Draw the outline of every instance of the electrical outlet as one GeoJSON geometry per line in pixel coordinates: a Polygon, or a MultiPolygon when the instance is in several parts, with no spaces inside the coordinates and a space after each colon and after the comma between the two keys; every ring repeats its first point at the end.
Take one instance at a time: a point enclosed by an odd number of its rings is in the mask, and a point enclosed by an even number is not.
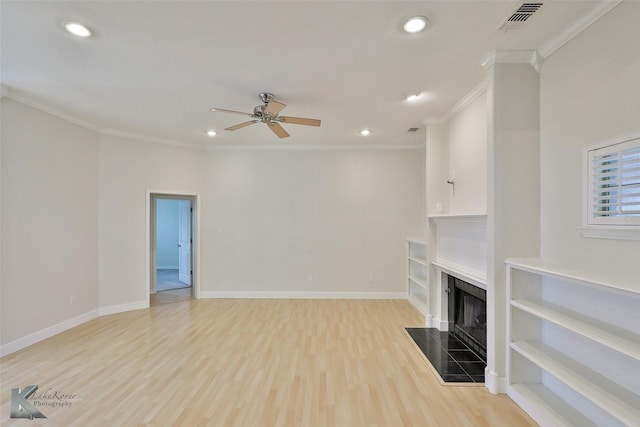
{"type": "Polygon", "coordinates": [[[71,295],[70,298],[70,303],[71,305],[75,303],[75,295],[71,295]]]}
{"type": "Polygon", "coordinates": [[[375,281],[375,275],[371,274],[369,277],[369,281],[370,283],[374,283],[375,281]]]}
{"type": "Polygon", "coordinates": [[[307,278],[308,282],[312,282],[313,280],[313,276],[312,274],[308,274],[307,278]]]}
{"type": "Polygon", "coordinates": [[[443,211],[443,204],[439,202],[436,205],[436,210],[438,213],[442,213],[443,211]]]}

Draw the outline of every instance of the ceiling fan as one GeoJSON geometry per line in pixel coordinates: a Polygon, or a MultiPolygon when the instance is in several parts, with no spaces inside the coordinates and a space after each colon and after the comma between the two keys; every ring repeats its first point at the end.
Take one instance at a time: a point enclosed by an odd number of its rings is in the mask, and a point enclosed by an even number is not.
{"type": "Polygon", "coordinates": [[[259,105],[255,107],[253,113],[248,113],[225,109],[217,108],[211,108],[210,111],[232,113],[246,115],[253,119],[224,129],[234,131],[256,123],[265,123],[278,137],[283,138],[291,136],[279,123],[283,123],[313,126],[320,126],[322,120],[287,116],[280,116],[279,114],[287,105],[274,100],[273,94],[269,93],[260,93],[259,96],[264,105],[259,105]]]}

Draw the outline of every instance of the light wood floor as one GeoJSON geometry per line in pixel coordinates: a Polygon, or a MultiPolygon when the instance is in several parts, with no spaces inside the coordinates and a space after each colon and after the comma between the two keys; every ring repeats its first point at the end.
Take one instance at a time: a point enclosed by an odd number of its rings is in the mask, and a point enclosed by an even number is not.
{"type": "Polygon", "coordinates": [[[423,325],[423,318],[405,300],[255,300],[209,299],[160,304],[147,309],[101,317],[1,359],[0,424],[22,426],[281,426],[361,427],[438,426],[532,426],[537,425],[505,395],[492,395],[483,387],[444,387],[440,385],[403,328],[423,325]],[[9,419],[11,388],[39,385],[38,393],[49,390],[78,395],[70,407],[40,408],[48,420],[9,419]]]}

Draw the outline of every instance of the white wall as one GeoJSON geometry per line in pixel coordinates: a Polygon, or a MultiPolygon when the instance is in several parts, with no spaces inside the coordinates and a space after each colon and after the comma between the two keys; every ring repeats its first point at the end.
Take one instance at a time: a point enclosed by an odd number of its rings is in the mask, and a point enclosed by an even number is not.
{"type": "Polygon", "coordinates": [[[100,134],[99,243],[100,256],[99,267],[99,303],[101,308],[146,302],[147,277],[149,269],[146,258],[147,248],[146,212],[148,191],[169,192],[180,194],[201,193],[204,176],[204,156],[200,150],[184,148],[100,134]]]}
{"type": "Polygon", "coordinates": [[[618,240],[585,238],[581,237],[583,205],[583,148],[598,142],[640,131],[640,57],[638,53],[640,2],[628,1],[622,3],[546,60],[541,71],[541,256],[545,260],[581,270],[592,271],[619,280],[634,284],[640,289],[640,242],[618,240]]]}
{"type": "Polygon", "coordinates": [[[456,215],[469,214],[486,214],[487,204],[487,104],[486,92],[484,92],[446,123],[448,138],[448,169],[446,177],[441,177],[442,185],[446,186],[448,197],[448,214],[456,215]],[[445,182],[450,179],[455,179],[455,192],[452,186],[445,182]]]}
{"type": "Polygon", "coordinates": [[[416,150],[280,150],[276,151],[212,151],[207,157],[206,195],[203,209],[206,213],[203,284],[205,290],[219,292],[406,292],[405,238],[424,234],[424,154],[416,150]],[[307,281],[310,273],[314,281],[307,281]]]}
{"type": "Polygon", "coordinates": [[[177,269],[179,257],[178,245],[179,241],[179,201],[168,199],[156,199],[156,268],[161,269],[177,269]]]}
{"type": "Polygon", "coordinates": [[[2,97],[2,237],[2,285],[1,344],[5,344],[97,309],[98,209],[98,139],[96,133],[77,126],[7,98],[2,97]],[[70,303],[72,295],[75,303],[70,303]]]}
{"type": "Polygon", "coordinates": [[[210,295],[243,292],[326,294],[376,292],[386,295],[406,293],[405,238],[424,235],[425,196],[424,185],[424,154],[419,150],[333,150],[205,151],[100,134],[3,97],[2,136],[2,351],[5,344],[17,340],[26,345],[26,335],[35,334],[31,343],[100,314],[145,306],[149,271],[147,256],[147,200],[149,192],[201,195],[201,289],[210,295]]]}

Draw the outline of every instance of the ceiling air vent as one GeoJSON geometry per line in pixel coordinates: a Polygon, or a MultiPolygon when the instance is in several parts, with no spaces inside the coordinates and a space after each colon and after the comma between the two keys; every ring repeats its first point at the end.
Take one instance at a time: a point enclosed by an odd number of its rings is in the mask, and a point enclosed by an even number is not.
{"type": "Polygon", "coordinates": [[[408,132],[411,133],[417,132],[420,129],[416,127],[410,127],[412,128],[408,128],[408,132]]]}
{"type": "Polygon", "coordinates": [[[541,2],[520,2],[515,11],[498,26],[499,30],[507,31],[515,29],[519,27],[525,23],[530,17],[542,7],[543,3],[541,2]]]}

